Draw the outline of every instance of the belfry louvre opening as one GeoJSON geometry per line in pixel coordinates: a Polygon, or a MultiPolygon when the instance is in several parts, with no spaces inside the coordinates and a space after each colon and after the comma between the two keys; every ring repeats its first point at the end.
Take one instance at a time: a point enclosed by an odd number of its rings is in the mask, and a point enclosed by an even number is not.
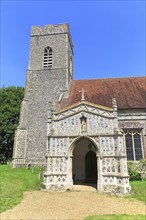
{"type": "Polygon", "coordinates": [[[44,68],[51,67],[52,67],[52,60],[53,62],[52,55],[52,48],[48,47],[46,49],[45,47],[44,54],[44,68]]]}

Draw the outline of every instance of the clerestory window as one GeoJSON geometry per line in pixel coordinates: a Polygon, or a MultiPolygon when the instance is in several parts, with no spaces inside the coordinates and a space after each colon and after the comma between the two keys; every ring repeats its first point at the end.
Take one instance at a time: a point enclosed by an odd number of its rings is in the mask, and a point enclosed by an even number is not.
{"type": "Polygon", "coordinates": [[[125,134],[125,140],[126,148],[127,156],[127,160],[130,160],[137,161],[143,158],[142,149],[141,134],[140,132],[136,131],[127,131],[125,134]]]}
{"type": "Polygon", "coordinates": [[[47,47],[46,49],[45,47],[44,54],[44,60],[43,64],[44,68],[52,67],[53,60],[52,53],[52,48],[51,47],[47,47]]]}

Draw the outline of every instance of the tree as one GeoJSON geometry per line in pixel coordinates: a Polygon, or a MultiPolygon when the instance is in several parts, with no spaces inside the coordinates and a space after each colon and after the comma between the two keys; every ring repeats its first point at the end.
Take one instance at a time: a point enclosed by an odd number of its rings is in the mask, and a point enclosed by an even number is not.
{"type": "Polygon", "coordinates": [[[0,89],[0,161],[7,161],[7,160],[12,158],[13,149],[14,137],[15,130],[18,125],[19,119],[20,109],[20,105],[22,100],[24,96],[24,89],[23,87],[19,87],[11,86],[6,88],[4,87],[0,89]]]}

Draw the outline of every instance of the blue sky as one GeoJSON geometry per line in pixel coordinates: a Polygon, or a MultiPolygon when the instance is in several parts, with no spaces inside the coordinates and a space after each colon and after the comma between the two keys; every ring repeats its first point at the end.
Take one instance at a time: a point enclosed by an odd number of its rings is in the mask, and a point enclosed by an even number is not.
{"type": "Polygon", "coordinates": [[[122,77],[135,76],[141,76],[145,75],[145,1],[122,1],[70,1],[34,1],[24,0],[26,1],[1,0],[1,85],[10,86],[10,85],[21,86],[25,86],[26,71],[28,66],[30,26],[43,26],[47,24],[52,24],[56,25],[60,23],[69,23],[74,47],[74,78],[77,79],[122,77]]]}

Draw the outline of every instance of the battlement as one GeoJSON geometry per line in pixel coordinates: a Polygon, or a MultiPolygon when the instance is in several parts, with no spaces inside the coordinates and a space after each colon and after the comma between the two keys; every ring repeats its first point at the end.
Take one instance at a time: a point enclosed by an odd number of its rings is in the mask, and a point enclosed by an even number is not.
{"type": "Polygon", "coordinates": [[[65,24],[61,24],[55,25],[51,24],[40,27],[41,26],[35,26],[31,27],[31,36],[42,35],[58,34],[63,33],[68,33],[70,34],[69,26],[66,22],[65,24]]]}

